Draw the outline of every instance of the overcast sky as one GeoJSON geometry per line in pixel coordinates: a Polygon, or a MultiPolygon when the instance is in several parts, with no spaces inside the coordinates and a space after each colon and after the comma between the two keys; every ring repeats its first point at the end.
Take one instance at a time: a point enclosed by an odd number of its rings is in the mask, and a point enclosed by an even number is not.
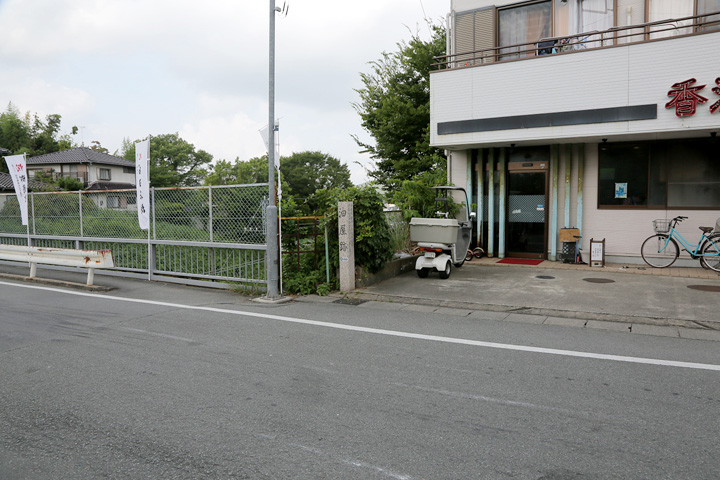
{"type": "MultiPolygon", "coordinates": [[[[73,126],[83,127],[75,139],[88,145],[96,139],[112,153],[120,150],[123,138],[135,141],[144,137],[177,132],[183,139],[212,154],[215,160],[246,160],[266,153],[259,131],[268,121],[268,68],[269,0],[0,0],[0,76],[0,99],[2,112],[10,101],[24,113],[62,114],[62,133],[70,133],[73,126]]],[[[440,22],[449,10],[450,0],[364,0],[360,2],[320,0],[288,0],[289,15],[276,17],[276,117],[280,118],[280,149],[283,156],[299,151],[318,150],[340,159],[350,167],[354,184],[367,180],[364,169],[355,163],[370,164],[369,156],[360,154],[351,134],[370,140],[360,125],[360,119],[351,104],[359,99],[354,89],[361,88],[360,72],[371,72],[368,63],[379,58],[383,51],[394,52],[398,42],[409,39],[412,31],[427,39],[430,35],[424,17],[440,22]]]]}

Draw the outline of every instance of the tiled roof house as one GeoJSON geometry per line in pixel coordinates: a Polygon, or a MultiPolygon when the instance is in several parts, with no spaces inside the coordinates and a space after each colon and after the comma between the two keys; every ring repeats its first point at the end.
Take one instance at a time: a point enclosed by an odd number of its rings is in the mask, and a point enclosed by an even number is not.
{"type": "Polygon", "coordinates": [[[133,188],[135,184],[135,163],[126,159],[91,149],[87,147],[80,147],[71,149],[27,158],[27,168],[31,179],[38,174],[51,174],[53,178],[66,177],[73,177],[81,181],[86,189],[92,186],[96,189],[106,183],[111,185],[115,188],[133,188]]]}

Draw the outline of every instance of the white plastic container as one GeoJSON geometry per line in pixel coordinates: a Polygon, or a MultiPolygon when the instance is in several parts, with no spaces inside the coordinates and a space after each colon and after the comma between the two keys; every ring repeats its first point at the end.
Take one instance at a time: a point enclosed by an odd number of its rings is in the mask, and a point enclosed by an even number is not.
{"type": "Polygon", "coordinates": [[[456,219],[418,218],[412,218],[410,222],[410,237],[411,241],[421,243],[432,243],[453,244],[457,243],[459,224],[456,219]]]}

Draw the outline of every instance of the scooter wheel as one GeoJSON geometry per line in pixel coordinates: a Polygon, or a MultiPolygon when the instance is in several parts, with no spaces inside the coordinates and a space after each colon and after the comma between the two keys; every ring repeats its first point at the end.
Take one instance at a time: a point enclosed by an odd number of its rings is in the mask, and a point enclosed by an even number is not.
{"type": "Polygon", "coordinates": [[[423,268],[416,271],[419,278],[424,278],[428,277],[429,271],[431,269],[423,268]]]}
{"type": "Polygon", "coordinates": [[[441,279],[445,279],[449,278],[451,271],[452,265],[451,267],[451,262],[448,260],[443,271],[439,271],[439,276],[441,279]]]}

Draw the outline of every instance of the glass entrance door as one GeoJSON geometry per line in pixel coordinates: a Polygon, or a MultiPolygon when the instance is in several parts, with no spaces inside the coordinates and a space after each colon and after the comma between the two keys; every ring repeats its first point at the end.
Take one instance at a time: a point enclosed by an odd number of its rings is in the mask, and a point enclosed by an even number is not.
{"type": "Polygon", "coordinates": [[[546,229],[547,217],[547,171],[509,170],[507,184],[508,199],[507,215],[508,221],[506,239],[506,251],[508,256],[513,257],[545,259],[547,250],[547,233],[546,229]]]}

